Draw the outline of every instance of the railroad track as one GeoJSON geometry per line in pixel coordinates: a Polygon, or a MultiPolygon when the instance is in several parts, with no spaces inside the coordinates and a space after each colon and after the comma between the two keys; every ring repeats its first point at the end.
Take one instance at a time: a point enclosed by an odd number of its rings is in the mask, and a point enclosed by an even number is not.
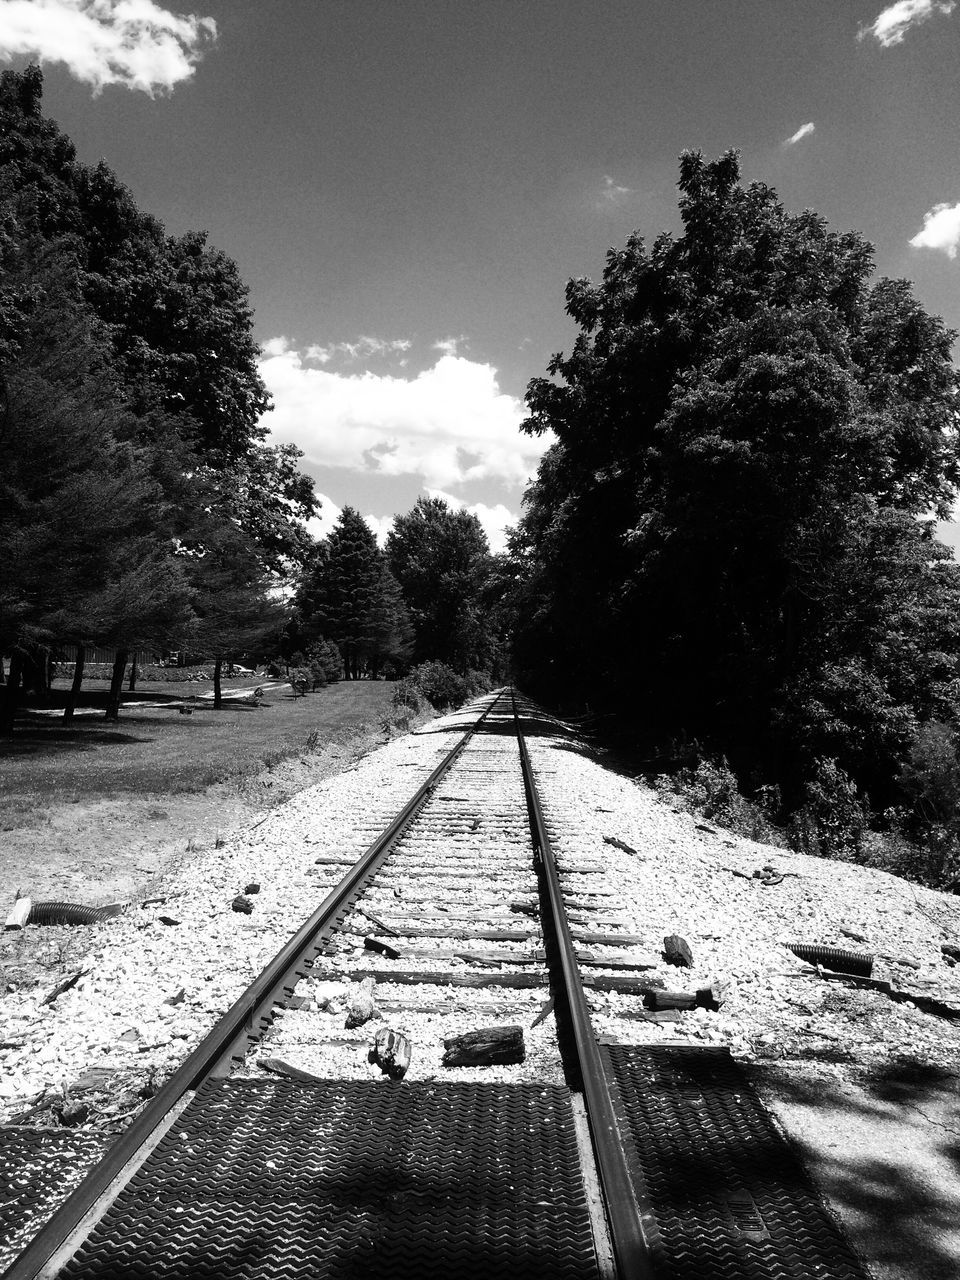
{"type": "Polygon", "coordinates": [[[414,1276],[455,1269],[467,1276],[569,1277],[864,1277],[862,1270],[734,1062],[721,1050],[599,1044],[591,1023],[591,999],[607,989],[644,1001],[643,963],[603,884],[602,866],[570,854],[540,805],[535,773],[567,731],[508,690],[485,699],[452,730],[457,740],[360,858],[328,851],[314,860],[323,901],[3,1274],[5,1280],[57,1275],[100,1280],[128,1277],[414,1276]],[[495,1055],[502,1047],[507,1060],[487,1066],[457,1065],[472,1051],[495,1055]]]}

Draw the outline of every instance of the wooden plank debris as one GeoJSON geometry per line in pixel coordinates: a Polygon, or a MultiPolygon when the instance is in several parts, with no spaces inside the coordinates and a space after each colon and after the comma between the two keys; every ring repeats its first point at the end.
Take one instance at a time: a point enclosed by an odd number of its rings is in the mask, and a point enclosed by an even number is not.
{"type": "Polygon", "coordinates": [[[322,1077],[312,1074],[282,1060],[277,1058],[261,1057],[256,1060],[257,1066],[266,1071],[303,1083],[322,1083],[322,1077]]]}
{"type": "Polygon", "coordinates": [[[622,933],[610,933],[588,932],[577,930],[571,930],[574,940],[584,944],[602,946],[621,946],[625,947],[643,945],[647,940],[641,935],[622,933]]]}
{"type": "Polygon", "coordinates": [[[399,936],[399,931],[395,928],[362,906],[357,906],[354,910],[370,922],[374,924],[381,933],[385,933],[394,936],[399,936]]]}
{"type": "Polygon", "coordinates": [[[366,935],[363,942],[364,948],[382,954],[391,959],[400,959],[405,953],[393,943],[379,938],[372,935],[366,935]]]}
{"type": "Polygon", "coordinates": [[[525,1048],[522,1028],[516,1024],[510,1026],[479,1029],[444,1039],[443,1067],[506,1065],[521,1063],[525,1060],[525,1048]]]}
{"type": "Polygon", "coordinates": [[[604,843],[621,850],[633,856],[639,856],[638,851],[634,848],[617,837],[604,835],[603,838],[604,843]]]}
{"type": "MultiPolygon", "coordinates": [[[[384,983],[400,985],[430,985],[442,987],[483,988],[493,987],[516,988],[531,988],[548,986],[548,976],[541,972],[502,972],[487,974],[446,971],[385,972],[380,970],[373,973],[363,970],[353,970],[349,975],[354,981],[366,978],[377,979],[384,983]]],[[[629,979],[612,978],[607,981],[624,984],[623,990],[633,991],[637,983],[629,979]]],[[[601,978],[590,983],[599,985],[601,978]]]]}
{"type": "Polygon", "coordinates": [[[90,972],[89,967],[77,969],[55,986],[40,1003],[45,1006],[52,1005],[57,998],[75,986],[80,979],[90,972]]]}

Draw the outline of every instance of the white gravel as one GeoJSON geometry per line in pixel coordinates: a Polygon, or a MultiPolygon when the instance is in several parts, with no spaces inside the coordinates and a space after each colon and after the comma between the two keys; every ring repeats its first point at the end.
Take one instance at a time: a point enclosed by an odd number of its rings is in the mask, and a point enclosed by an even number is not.
{"type": "MultiPolygon", "coordinates": [[[[53,985],[3,991],[0,1001],[0,1073],[0,1124],[9,1123],[33,1104],[71,1086],[89,1067],[113,1068],[128,1094],[169,1073],[192,1049],[341,878],[347,866],[315,865],[316,857],[341,854],[350,862],[362,853],[476,716],[467,711],[440,718],[368,755],[354,767],[303,792],[273,811],[267,820],[216,848],[203,848],[155,884],[152,894],[163,901],[132,905],[124,915],[85,932],[89,947],[78,968],[85,972],[73,988],[48,1005],[43,1004],[53,985]],[[232,911],[232,900],[253,882],[261,885],[249,917],[232,911]]],[[[101,1113],[129,1111],[129,1096],[118,1105],[105,1104],[101,1113]]],[[[76,940],[75,930],[49,930],[52,939],[76,940]]]]}
{"type": "Polygon", "coordinates": [[[932,1015],[882,993],[820,976],[790,952],[789,942],[822,944],[879,955],[872,974],[899,989],[942,1000],[960,1012],[960,967],[949,967],[940,951],[941,942],[960,935],[960,901],[877,870],[806,856],[746,840],[670,806],[644,785],[607,770],[584,753],[540,737],[527,742],[559,862],[603,863],[602,874],[567,876],[578,896],[591,891],[613,895],[594,899],[602,913],[613,912],[626,930],[644,937],[646,958],[657,960],[666,935],[678,934],[688,941],[695,961],[692,971],[660,963],[648,976],[661,979],[666,989],[691,991],[721,979],[728,993],[720,1012],[692,1011],[668,1027],[622,1017],[639,1009],[638,997],[592,993],[597,1029],[625,1043],[645,1043],[669,1038],[725,1044],[740,1058],[792,1056],[837,1043],[864,1059],[900,1053],[947,1065],[960,1065],[960,1022],[932,1015]],[[751,877],[766,865],[773,865],[785,878],[771,888],[733,874],[737,870],[751,877]],[[636,857],[604,842],[605,835],[637,849],[636,857]],[[864,936],[861,944],[840,931],[845,928],[864,936]]]}
{"type": "MultiPolygon", "coordinates": [[[[585,954],[657,966],[636,975],[661,979],[668,988],[689,990],[723,979],[728,994],[720,1012],[692,1011],[675,1024],[657,1025],[622,1015],[640,1012],[638,996],[592,993],[598,1029],[627,1043],[671,1039],[725,1043],[743,1058],[783,1056],[838,1044],[866,1056],[909,1052],[946,1065],[960,1061],[960,1025],[870,991],[819,978],[787,949],[788,941],[827,943],[916,961],[918,970],[880,959],[874,971],[900,988],[960,1004],[960,969],[947,967],[939,943],[960,932],[959,901],[871,869],[810,858],[746,841],[673,809],[650,791],[564,744],[535,736],[528,741],[560,862],[601,864],[604,870],[565,878],[583,930],[639,934],[643,943],[626,948],[584,947],[585,954]],[[658,958],[664,936],[673,932],[686,938],[695,954],[693,972],[671,968],[658,958]],[[735,876],[730,869],[751,873],[768,862],[789,875],[774,888],[735,876]],[[613,836],[639,850],[636,857],[603,842],[613,836]],[[841,926],[865,935],[862,947],[840,933],[841,926]]],[[[0,1124],[52,1091],[68,1089],[89,1066],[115,1068],[132,1089],[172,1070],[338,881],[345,867],[315,864],[317,856],[357,857],[476,714],[469,710],[437,721],[372,753],[352,769],[300,794],[222,848],[203,848],[157,889],[164,902],[132,907],[124,916],[90,930],[84,977],[49,1006],[42,1003],[49,987],[7,991],[0,999],[0,1082],[0,1124]],[[252,881],[261,885],[250,917],[232,912],[231,901],[252,881]]],[[[518,856],[507,880],[462,882],[462,912],[479,926],[505,922],[509,898],[536,898],[508,819],[519,800],[499,770],[512,748],[509,737],[489,737],[459,768],[475,768],[478,752],[490,755],[470,781],[484,779],[496,813],[474,834],[461,811],[465,773],[450,776],[433,804],[447,812],[452,833],[420,836],[403,855],[424,861],[454,844],[465,851],[492,836],[501,856],[518,856]]],[[[386,914],[391,888],[401,889],[393,913],[413,905],[431,914],[440,882],[397,872],[368,899],[371,911],[386,914]]],[[[416,938],[416,951],[476,950],[533,955],[538,939],[518,942],[416,938]]],[[[397,962],[360,951],[335,958],[333,977],[356,968],[388,976],[411,961],[397,962]]],[[[412,1012],[403,1016],[424,1045],[435,1036],[415,1071],[432,1072],[441,1020],[418,1026],[412,1012]]],[[[538,1008],[541,994],[483,989],[475,999],[538,1008]]],[[[276,1032],[294,1043],[290,1013],[276,1032]]],[[[424,959],[419,967],[449,967],[457,962],[424,959]]],[[[470,991],[452,993],[469,1009],[470,991]]],[[[517,914],[515,928],[536,924],[517,914]]],[[[546,1042],[550,1021],[536,1029],[546,1042]]],[[[408,1001],[415,988],[396,988],[408,1001]]]]}

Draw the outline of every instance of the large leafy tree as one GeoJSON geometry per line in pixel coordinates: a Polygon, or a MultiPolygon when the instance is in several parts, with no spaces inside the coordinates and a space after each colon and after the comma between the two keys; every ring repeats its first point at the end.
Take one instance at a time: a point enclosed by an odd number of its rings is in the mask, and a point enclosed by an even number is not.
{"type": "Polygon", "coordinates": [[[159,221],[139,209],[132,196],[104,161],[90,167],[77,162],[72,142],[41,111],[42,75],[34,66],[23,73],[5,72],[0,75],[0,197],[10,202],[32,235],[69,247],[78,262],[83,296],[100,322],[114,354],[116,372],[135,416],[140,443],[170,443],[170,425],[190,456],[184,464],[191,473],[203,472],[219,492],[218,503],[243,527],[272,571],[284,572],[303,559],[310,541],[303,524],[318,509],[311,482],[297,467],[298,450],[265,446],[264,414],[271,405],[259,373],[247,290],[232,260],[198,232],[168,237],[159,221]]]}
{"type": "Polygon", "coordinates": [[[397,517],[387,538],[385,548],[388,564],[402,591],[415,631],[415,661],[440,660],[462,672],[469,667],[489,666],[494,643],[482,595],[492,565],[487,538],[477,517],[468,511],[451,509],[442,498],[420,498],[410,513],[397,517]]]}
{"type": "Polygon", "coordinates": [[[738,158],[730,152],[712,164],[685,153],[680,172],[682,236],[661,235],[648,250],[638,234],[609,254],[601,283],[573,279],[567,286],[567,310],[581,329],[570,355],[553,357],[547,378],[529,384],[527,432],[554,431],[557,441],[544,458],[513,550],[524,569],[517,657],[529,680],[636,713],[659,738],[694,737],[728,753],[748,775],[773,774],[789,791],[816,754],[828,752],[879,792],[889,787],[914,727],[947,687],[957,660],[952,612],[959,598],[956,572],[918,517],[946,514],[958,479],[954,372],[950,360],[951,333],[919,306],[904,281],[871,280],[872,251],[857,233],[833,233],[813,211],[791,216],[765,184],[740,185],[738,158]],[[856,743],[875,742],[870,760],[856,743]]]}

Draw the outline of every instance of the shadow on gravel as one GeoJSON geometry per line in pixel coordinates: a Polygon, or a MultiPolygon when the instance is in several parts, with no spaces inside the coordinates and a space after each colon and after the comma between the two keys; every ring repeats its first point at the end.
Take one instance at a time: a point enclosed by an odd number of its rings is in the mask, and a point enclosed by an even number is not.
{"type": "Polygon", "coordinates": [[[841,1217],[857,1250],[870,1261],[879,1280],[957,1280],[960,1264],[960,1075],[934,1065],[900,1058],[857,1075],[856,1081],[840,1081],[799,1074],[786,1067],[758,1065],[751,1073],[796,1142],[820,1189],[841,1217]]]}

